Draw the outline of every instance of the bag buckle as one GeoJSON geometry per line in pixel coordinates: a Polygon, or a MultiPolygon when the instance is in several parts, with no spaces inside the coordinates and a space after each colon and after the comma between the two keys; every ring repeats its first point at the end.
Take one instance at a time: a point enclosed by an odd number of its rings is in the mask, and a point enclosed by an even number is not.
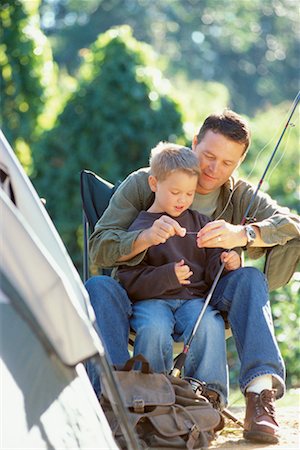
{"type": "Polygon", "coordinates": [[[201,431],[197,425],[195,424],[194,424],[191,429],[189,435],[187,442],[187,448],[189,449],[193,449],[195,444],[199,437],[201,431]]]}
{"type": "Polygon", "coordinates": [[[143,399],[134,399],[132,403],[133,408],[135,413],[144,413],[144,410],[145,404],[143,399]]]}

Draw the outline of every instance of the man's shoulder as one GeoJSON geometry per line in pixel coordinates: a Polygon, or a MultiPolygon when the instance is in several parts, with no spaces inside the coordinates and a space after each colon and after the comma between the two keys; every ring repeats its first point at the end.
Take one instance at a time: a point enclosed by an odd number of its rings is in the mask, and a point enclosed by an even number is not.
{"type": "Polygon", "coordinates": [[[135,180],[138,182],[148,182],[148,178],[150,173],[150,167],[143,167],[129,174],[125,181],[128,180],[135,180]]]}

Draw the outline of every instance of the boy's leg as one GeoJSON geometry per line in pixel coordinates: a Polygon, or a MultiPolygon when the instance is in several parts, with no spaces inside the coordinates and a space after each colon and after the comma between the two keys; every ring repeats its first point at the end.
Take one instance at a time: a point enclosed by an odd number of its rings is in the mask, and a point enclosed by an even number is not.
{"type": "Polygon", "coordinates": [[[171,305],[172,302],[178,302],[175,300],[169,300],[152,299],[148,300],[135,302],[132,306],[133,313],[130,322],[133,329],[136,333],[134,348],[134,355],[141,353],[148,360],[153,371],[167,373],[171,370],[173,361],[173,342],[172,335],[174,327],[174,316],[171,305]]]}
{"type": "MultiPolygon", "coordinates": [[[[208,305],[197,330],[194,336],[188,353],[184,370],[184,376],[195,378],[200,381],[204,381],[208,388],[218,393],[221,408],[227,404],[228,398],[228,376],[226,354],[225,331],[224,321],[219,312],[208,305]]],[[[204,299],[192,299],[184,302],[180,308],[176,310],[175,317],[176,322],[175,329],[175,340],[182,340],[186,343],[193,332],[194,326],[203,307],[204,299]]]]}
{"type": "MultiPolygon", "coordinates": [[[[94,276],[87,281],[85,286],[89,294],[91,304],[95,312],[97,328],[102,342],[107,353],[109,359],[113,365],[119,366],[124,364],[130,357],[128,350],[128,343],[130,326],[129,325],[129,318],[131,314],[131,304],[126,292],[116,280],[108,276],[94,276]]],[[[95,368],[89,361],[86,366],[92,384],[97,395],[100,393],[100,387],[99,378],[95,368]]]]}

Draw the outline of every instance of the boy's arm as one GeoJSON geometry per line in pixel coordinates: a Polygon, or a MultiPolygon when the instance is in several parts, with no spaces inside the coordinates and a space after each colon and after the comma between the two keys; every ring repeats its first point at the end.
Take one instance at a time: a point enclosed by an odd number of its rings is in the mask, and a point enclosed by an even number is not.
{"type": "Polygon", "coordinates": [[[175,263],[170,263],[159,266],[150,266],[145,263],[141,263],[140,265],[133,267],[123,267],[117,270],[117,276],[120,282],[127,292],[129,298],[133,301],[156,298],[159,298],[169,290],[173,290],[181,287],[174,270],[175,263]]]}

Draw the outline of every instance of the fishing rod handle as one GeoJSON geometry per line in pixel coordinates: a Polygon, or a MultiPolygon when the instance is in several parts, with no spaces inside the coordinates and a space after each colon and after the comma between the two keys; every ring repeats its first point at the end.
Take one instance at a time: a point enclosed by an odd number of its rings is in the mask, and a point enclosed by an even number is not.
{"type": "Polygon", "coordinates": [[[171,372],[171,375],[175,377],[180,377],[182,368],[183,368],[186,360],[187,352],[188,350],[186,346],[185,345],[183,352],[179,354],[179,355],[176,360],[174,367],[171,372]]]}

